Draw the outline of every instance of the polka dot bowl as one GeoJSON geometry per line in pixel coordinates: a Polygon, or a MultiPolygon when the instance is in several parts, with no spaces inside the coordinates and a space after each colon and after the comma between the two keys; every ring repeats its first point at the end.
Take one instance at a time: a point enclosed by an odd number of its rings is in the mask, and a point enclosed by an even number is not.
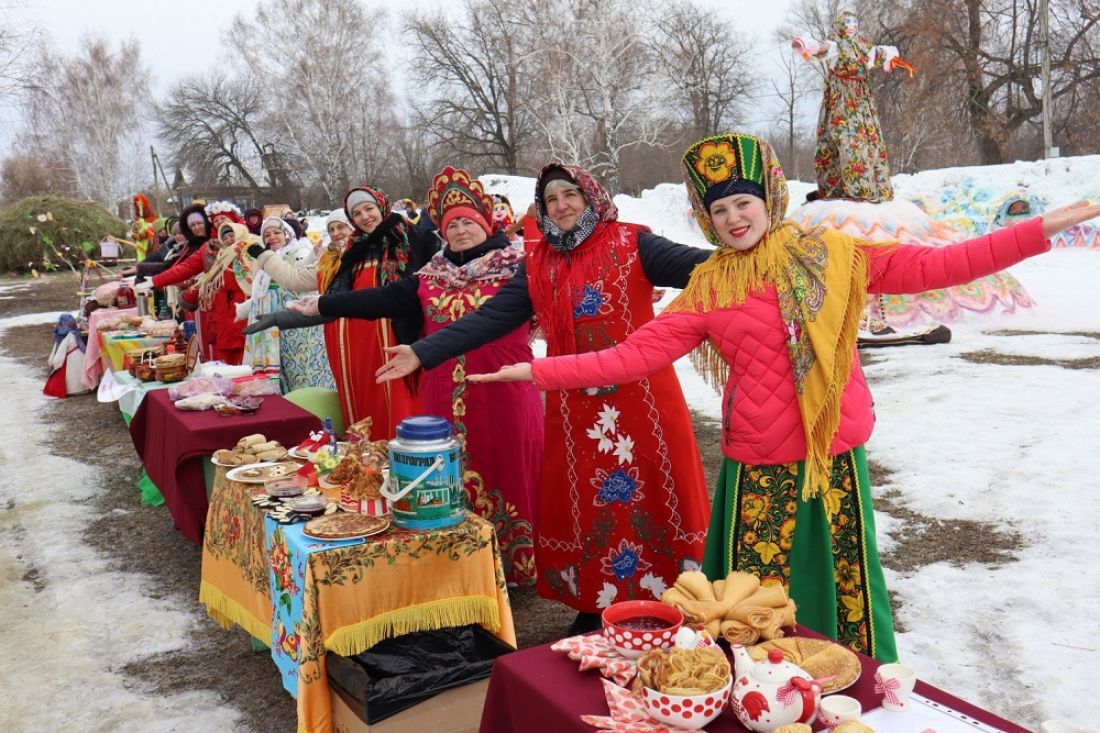
{"type": "Polygon", "coordinates": [[[716,719],[727,705],[733,681],[732,677],[723,688],[706,694],[684,696],[668,694],[646,687],[642,688],[644,704],[650,717],[664,724],[682,729],[697,730],[716,719]]]}
{"type": "Polygon", "coordinates": [[[627,658],[634,659],[654,648],[668,648],[672,646],[674,636],[684,622],[682,613],[674,607],[657,601],[631,600],[613,604],[603,611],[602,618],[604,635],[619,653],[627,658]],[[667,624],[658,628],[631,628],[639,619],[652,620],[655,627],[658,620],[667,624]]]}

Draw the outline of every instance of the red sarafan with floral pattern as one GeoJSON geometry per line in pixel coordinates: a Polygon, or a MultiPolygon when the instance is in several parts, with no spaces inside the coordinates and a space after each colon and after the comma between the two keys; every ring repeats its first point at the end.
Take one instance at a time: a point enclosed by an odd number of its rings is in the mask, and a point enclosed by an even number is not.
{"type": "MultiPolygon", "coordinates": [[[[467,470],[464,480],[471,509],[494,525],[507,582],[522,586],[535,584],[536,499],[543,454],[543,415],[541,395],[531,382],[467,384],[465,374],[493,372],[505,365],[531,361],[530,327],[526,324],[504,336],[424,372],[421,385],[426,413],[450,419],[466,448],[467,470]]],[[[419,272],[418,294],[425,316],[425,334],[432,334],[477,309],[512,278],[524,255],[513,249],[499,249],[464,265],[455,265],[439,254],[419,272]]]]}
{"type": "MultiPolygon", "coordinates": [[[[592,388],[548,391],[546,397],[546,448],[540,504],[539,595],[564,602],[580,611],[595,612],[621,600],[658,598],[684,568],[697,566],[703,554],[708,504],[704,478],[686,404],[672,366],[636,382],[592,388]]],[[[594,352],[615,345],[653,318],[652,285],[642,270],[636,245],[640,227],[603,218],[590,237],[568,254],[555,251],[532,225],[527,232],[529,286],[536,315],[543,320],[553,311],[552,291],[567,291],[572,301],[570,336],[561,336],[561,326],[547,330],[548,354],[594,352]]],[[[569,169],[582,185],[585,171],[569,169]]]]}

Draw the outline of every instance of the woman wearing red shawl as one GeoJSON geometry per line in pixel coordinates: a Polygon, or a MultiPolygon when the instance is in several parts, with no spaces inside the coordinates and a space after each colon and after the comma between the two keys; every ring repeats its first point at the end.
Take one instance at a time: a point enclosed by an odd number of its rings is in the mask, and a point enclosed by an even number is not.
{"type": "MultiPolygon", "coordinates": [[[[704,478],[687,408],[674,370],[670,366],[638,382],[547,392],[544,467],[540,497],[539,538],[536,556],[539,595],[561,601],[580,611],[573,631],[599,627],[598,611],[619,600],[658,598],[684,568],[697,568],[702,560],[708,509],[704,478]]],[[[390,350],[395,357],[378,376],[384,381],[422,365],[427,369],[503,335],[536,314],[552,356],[601,350],[621,341],[653,317],[653,286],[684,287],[694,266],[710,253],[670,242],[639,226],[617,221],[617,208],[589,173],[577,167],[551,164],[537,178],[535,199],[538,230],[529,225],[525,236],[526,261],[511,281],[478,310],[410,347],[390,350]]]]}

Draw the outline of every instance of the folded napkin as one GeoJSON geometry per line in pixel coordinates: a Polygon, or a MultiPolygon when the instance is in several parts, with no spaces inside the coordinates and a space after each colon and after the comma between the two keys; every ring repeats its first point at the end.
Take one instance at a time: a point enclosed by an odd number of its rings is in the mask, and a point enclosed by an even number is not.
{"type": "Polygon", "coordinates": [[[612,680],[620,686],[626,686],[637,675],[637,666],[634,660],[627,659],[618,653],[607,639],[601,634],[579,635],[563,639],[550,646],[553,651],[566,653],[571,659],[580,663],[579,670],[598,669],[603,676],[612,680]]]}
{"type": "Polygon", "coordinates": [[[606,679],[602,681],[610,716],[602,716],[584,715],[580,716],[582,721],[598,729],[617,731],[624,733],[679,733],[688,729],[666,725],[651,718],[646,711],[644,703],[632,697],[627,690],[606,679]]]}

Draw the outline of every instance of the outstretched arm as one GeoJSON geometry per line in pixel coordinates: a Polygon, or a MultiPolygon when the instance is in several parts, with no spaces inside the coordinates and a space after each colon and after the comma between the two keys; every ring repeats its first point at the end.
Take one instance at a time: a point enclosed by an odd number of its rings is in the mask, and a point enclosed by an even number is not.
{"type": "Polygon", "coordinates": [[[970,240],[940,248],[915,245],[902,245],[894,247],[870,247],[865,250],[870,260],[868,292],[894,294],[913,293],[959,285],[1004,269],[1029,257],[1048,251],[1050,246],[1049,238],[1069,227],[1100,215],[1100,204],[1091,205],[1085,200],[1053,210],[1042,217],[1029,220],[970,240]]]}
{"type": "Polygon", "coordinates": [[[581,354],[538,359],[529,364],[525,363],[503,367],[495,374],[469,376],[471,382],[534,380],[542,390],[576,388],[634,382],[673,363],[700,343],[706,336],[706,315],[678,312],[664,312],[620,343],[608,349],[581,354]]]}
{"type": "Polygon", "coordinates": [[[407,376],[420,367],[430,369],[453,357],[463,354],[510,333],[532,318],[533,309],[527,288],[525,262],[509,282],[476,310],[430,336],[421,339],[411,346],[401,345],[384,349],[391,359],[376,371],[376,380],[380,383],[407,376]]]}
{"type": "Polygon", "coordinates": [[[315,298],[302,299],[291,304],[290,308],[307,315],[318,314],[331,317],[360,318],[365,319],[394,318],[419,314],[421,306],[417,293],[419,285],[419,276],[413,275],[378,288],[369,288],[325,295],[315,298]],[[305,304],[313,304],[311,309],[305,304]]]}

